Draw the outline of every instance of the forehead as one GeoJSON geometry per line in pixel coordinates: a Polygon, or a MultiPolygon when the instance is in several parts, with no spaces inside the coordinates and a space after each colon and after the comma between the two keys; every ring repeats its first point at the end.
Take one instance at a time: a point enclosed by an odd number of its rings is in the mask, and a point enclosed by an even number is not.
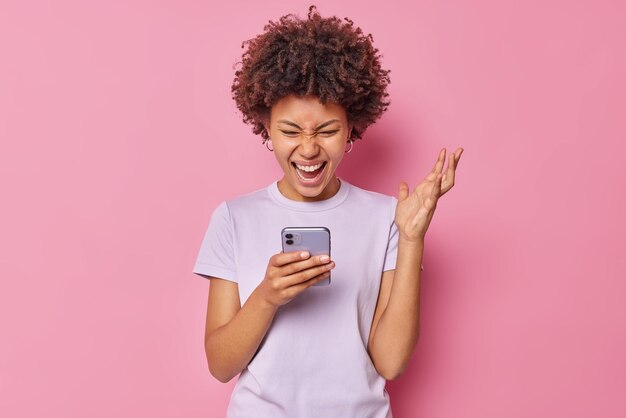
{"type": "Polygon", "coordinates": [[[339,119],[344,123],[346,116],[345,109],[340,105],[329,102],[322,104],[316,96],[309,96],[299,97],[292,95],[281,98],[272,108],[271,111],[271,116],[274,121],[282,118],[289,119],[293,121],[312,125],[324,122],[329,119],[339,119]]]}

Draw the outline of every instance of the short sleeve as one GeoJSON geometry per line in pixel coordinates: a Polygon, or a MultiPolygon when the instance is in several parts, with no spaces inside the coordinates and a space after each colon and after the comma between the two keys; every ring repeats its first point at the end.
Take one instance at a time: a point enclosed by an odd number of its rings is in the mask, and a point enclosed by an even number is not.
{"type": "Polygon", "coordinates": [[[397,203],[397,198],[391,196],[392,201],[390,219],[391,223],[389,231],[388,242],[384,264],[383,271],[394,270],[396,265],[398,245],[398,230],[396,225],[393,220],[395,217],[395,211],[397,203]]]}
{"type": "MultiPolygon", "coordinates": [[[[398,238],[399,234],[398,231],[397,226],[393,220],[395,217],[395,212],[397,204],[397,198],[391,196],[392,200],[391,221],[388,243],[383,270],[384,271],[390,270],[394,270],[396,267],[398,244],[398,238]]],[[[424,268],[422,263],[421,268],[422,272],[424,268]]]]}
{"type": "Polygon", "coordinates": [[[206,278],[210,276],[219,278],[235,282],[238,282],[235,265],[233,238],[233,230],[232,221],[227,203],[225,201],[216,207],[211,216],[209,224],[200,247],[196,262],[192,272],[206,278]]]}

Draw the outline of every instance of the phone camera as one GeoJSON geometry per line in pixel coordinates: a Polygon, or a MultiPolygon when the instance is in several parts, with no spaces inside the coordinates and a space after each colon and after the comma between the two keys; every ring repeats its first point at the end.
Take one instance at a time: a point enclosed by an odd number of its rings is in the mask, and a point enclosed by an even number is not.
{"type": "Polygon", "coordinates": [[[290,245],[293,244],[293,240],[289,239],[285,241],[287,242],[286,243],[290,245]]]}
{"type": "Polygon", "coordinates": [[[285,236],[290,239],[291,238],[293,238],[293,234],[289,233],[288,232],[285,236]]]}

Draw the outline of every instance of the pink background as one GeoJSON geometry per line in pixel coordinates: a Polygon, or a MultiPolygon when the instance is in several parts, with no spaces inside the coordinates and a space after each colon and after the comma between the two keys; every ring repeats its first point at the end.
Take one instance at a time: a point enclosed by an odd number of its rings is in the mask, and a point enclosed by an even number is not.
{"type": "MultiPolygon", "coordinates": [[[[202,349],[208,282],[190,273],[211,212],[220,201],[265,186],[282,174],[274,158],[244,124],[229,94],[236,62],[240,59],[242,41],[260,33],[268,20],[292,12],[305,17],[309,1],[219,2],[220,7],[200,1],[1,1],[0,6],[0,232],[0,417],[223,417],[235,380],[223,385],[209,374],[202,349]]],[[[348,16],[373,37],[391,77],[391,108],[344,160],[337,173],[360,187],[395,195],[400,179],[415,185],[430,169],[440,148],[465,147],[454,189],[442,198],[427,236],[420,339],[407,373],[388,384],[394,417],[569,417],[626,417],[626,315],[622,298],[626,288],[624,167],[626,90],[625,3],[617,1],[510,1],[390,2],[316,1],[322,15],[348,16]]]]}

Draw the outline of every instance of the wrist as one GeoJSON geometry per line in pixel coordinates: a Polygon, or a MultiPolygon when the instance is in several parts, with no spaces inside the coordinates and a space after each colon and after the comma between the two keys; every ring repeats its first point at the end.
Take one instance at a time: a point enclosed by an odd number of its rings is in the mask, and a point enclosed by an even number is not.
{"type": "Polygon", "coordinates": [[[255,300],[258,307],[265,311],[270,311],[270,312],[278,310],[278,306],[272,303],[267,299],[263,295],[257,286],[249,297],[255,300]]]}
{"type": "Polygon", "coordinates": [[[398,241],[398,246],[401,246],[409,248],[415,248],[422,249],[424,248],[424,244],[425,242],[424,237],[412,238],[408,238],[401,235],[400,234],[398,241]]]}
{"type": "Polygon", "coordinates": [[[419,253],[420,265],[420,270],[423,271],[424,269],[423,264],[421,261],[423,257],[424,247],[424,241],[423,237],[419,239],[408,239],[401,236],[398,242],[398,254],[407,252],[412,253],[419,253]]]}

